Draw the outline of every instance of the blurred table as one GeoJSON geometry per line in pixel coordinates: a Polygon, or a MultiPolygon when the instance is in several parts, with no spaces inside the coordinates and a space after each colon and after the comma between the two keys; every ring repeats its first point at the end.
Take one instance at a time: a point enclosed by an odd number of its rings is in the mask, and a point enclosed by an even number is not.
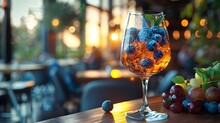
{"type": "Polygon", "coordinates": [[[47,65],[39,64],[0,64],[0,72],[7,74],[13,73],[14,72],[18,73],[22,73],[26,71],[30,71],[43,70],[48,68],[48,67],[47,65]]]}
{"type": "MultiPolygon", "coordinates": [[[[91,123],[95,122],[110,123],[124,123],[129,122],[134,123],[146,123],[146,121],[137,121],[131,120],[125,117],[125,114],[127,111],[136,110],[140,108],[142,104],[142,99],[138,99],[136,100],[128,101],[115,104],[114,105],[114,109],[110,112],[112,113],[106,113],[100,108],[98,108],[90,110],[83,112],[81,112],[65,116],[63,116],[47,120],[39,122],[37,123],[91,123]]],[[[152,109],[159,112],[165,112],[169,114],[169,118],[165,120],[156,122],[163,123],[177,123],[175,122],[182,123],[215,123],[220,122],[220,114],[213,114],[205,113],[195,114],[183,112],[181,113],[174,113],[169,110],[164,108],[162,105],[162,100],[161,96],[155,96],[149,98],[149,104],[152,109]]]]}
{"type": "Polygon", "coordinates": [[[47,66],[39,64],[0,64],[0,72],[3,73],[3,77],[1,81],[0,82],[0,89],[7,92],[7,94],[8,94],[12,104],[16,112],[19,117],[21,122],[24,123],[23,118],[21,115],[21,114],[18,102],[15,95],[15,91],[22,93],[26,93],[27,91],[27,89],[29,89],[35,86],[35,82],[33,81],[21,82],[16,79],[20,77],[17,77],[12,79],[10,75],[13,73],[18,73],[16,74],[23,75],[21,74],[27,71],[34,71],[47,69],[47,66]],[[6,79],[5,77],[6,75],[6,79]]]}
{"type": "Polygon", "coordinates": [[[103,79],[101,80],[108,79],[114,79],[125,80],[136,81],[140,81],[139,77],[133,73],[127,70],[124,70],[114,69],[108,72],[105,70],[92,70],[78,71],[76,74],[76,79],[81,83],[87,83],[93,80],[98,80],[103,79]]]}

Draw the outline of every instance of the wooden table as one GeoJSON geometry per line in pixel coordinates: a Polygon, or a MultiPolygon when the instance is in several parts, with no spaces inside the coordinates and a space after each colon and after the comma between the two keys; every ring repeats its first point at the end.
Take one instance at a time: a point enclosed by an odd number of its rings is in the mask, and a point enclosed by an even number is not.
{"type": "MultiPolygon", "coordinates": [[[[129,119],[124,116],[127,111],[136,110],[140,108],[142,104],[142,99],[138,99],[136,100],[128,101],[115,104],[114,105],[114,109],[110,112],[112,113],[106,113],[100,108],[98,108],[90,110],[83,112],[81,112],[65,116],[63,116],[47,120],[39,122],[37,123],[101,123],[127,123],[125,122],[132,123],[146,123],[146,121],[136,121],[129,119]]],[[[169,114],[169,118],[158,123],[219,123],[220,121],[220,114],[213,114],[205,113],[195,114],[183,112],[181,113],[174,113],[169,110],[164,108],[162,105],[162,100],[160,96],[149,97],[149,104],[152,109],[157,111],[160,112],[165,112],[169,114]]],[[[153,123],[157,123],[159,122],[155,122],[153,123]]]]}

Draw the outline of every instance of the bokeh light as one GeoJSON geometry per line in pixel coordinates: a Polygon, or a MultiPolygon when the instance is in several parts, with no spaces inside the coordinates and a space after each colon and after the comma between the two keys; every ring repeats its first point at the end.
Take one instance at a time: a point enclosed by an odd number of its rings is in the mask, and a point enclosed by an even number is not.
{"type": "Polygon", "coordinates": [[[208,29],[206,36],[206,38],[210,39],[211,37],[212,39],[212,35],[213,35],[211,31],[209,30],[208,29]]]}
{"type": "Polygon", "coordinates": [[[57,27],[59,24],[60,23],[59,20],[55,18],[55,19],[52,20],[52,25],[55,27],[57,27]]]}
{"type": "Polygon", "coordinates": [[[69,32],[70,31],[65,30],[63,34],[63,41],[66,46],[72,49],[75,49],[79,48],[79,47],[81,43],[78,37],[77,37],[69,32]]]}
{"type": "Polygon", "coordinates": [[[115,69],[111,70],[111,77],[114,78],[120,78],[121,76],[120,71],[118,69],[115,69]]]}
{"type": "Polygon", "coordinates": [[[173,32],[173,37],[176,41],[177,40],[180,38],[180,32],[176,30],[174,31],[173,32]]]}
{"type": "Polygon", "coordinates": [[[190,39],[191,35],[191,34],[190,30],[186,30],[185,32],[184,30],[184,38],[186,39],[190,39]]]}
{"type": "Polygon", "coordinates": [[[169,21],[167,20],[165,20],[165,24],[167,28],[169,25],[169,21]]]}
{"type": "Polygon", "coordinates": [[[220,38],[220,31],[219,31],[216,36],[218,38],[220,38]]]}
{"type": "Polygon", "coordinates": [[[69,29],[68,29],[70,33],[74,33],[76,30],[77,29],[73,26],[70,26],[69,29]]]}
{"type": "Polygon", "coordinates": [[[188,20],[184,19],[181,21],[181,25],[184,27],[188,26],[188,20]]]}
{"type": "Polygon", "coordinates": [[[207,25],[206,24],[206,20],[205,19],[201,19],[200,21],[200,25],[203,26],[207,25]]]}
{"type": "Polygon", "coordinates": [[[199,31],[197,29],[195,32],[195,36],[198,37],[200,37],[199,31]]]}
{"type": "Polygon", "coordinates": [[[118,33],[114,32],[113,34],[112,32],[111,39],[114,40],[118,40],[118,36],[119,38],[118,33]]]}

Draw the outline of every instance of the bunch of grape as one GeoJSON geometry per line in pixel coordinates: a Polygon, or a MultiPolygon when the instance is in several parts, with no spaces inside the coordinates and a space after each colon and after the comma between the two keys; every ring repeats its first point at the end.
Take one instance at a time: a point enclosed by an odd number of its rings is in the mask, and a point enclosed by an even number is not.
{"type": "Polygon", "coordinates": [[[184,111],[192,113],[198,113],[202,111],[206,111],[210,113],[220,113],[220,81],[219,77],[220,67],[220,62],[214,62],[212,66],[205,68],[197,68],[196,70],[195,77],[190,79],[191,80],[186,80],[181,76],[177,76],[172,79],[172,81],[176,84],[171,87],[169,92],[166,92],[162,93],[163,102],[163,106],[168,109],[169,109],[174,112],[177,113],[184,111]]]}

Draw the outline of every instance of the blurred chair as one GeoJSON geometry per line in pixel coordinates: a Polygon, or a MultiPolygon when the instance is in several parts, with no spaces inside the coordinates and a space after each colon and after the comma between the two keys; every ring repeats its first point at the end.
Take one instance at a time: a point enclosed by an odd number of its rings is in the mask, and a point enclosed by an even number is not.
{"type": "Polygon", "coordinates": [[[158,94],[162,94],[164,92],[169,91],[170,88],[173,84],[172,79],[176,76],[178,72],[175,70],[169,70],[171,71],[167,72],[167,74],[163,75],[165,76],[161,78],[159,82],[158,86],[155,93],[158,94]]]}
{"type": "Polygon", "coordinates": [[[20,80],[24,81],[28,81],[31,80],[35,81],[36,85],[44,85],[48,83],[49,81],[49,77],[48,70],[40,70],[36,71],[30,71],[23,73],[21,77],[20,76],[20,80]]]}
{"type": "Polygon", "coordinates": [[[79,105],[79,99],[81,94],[82,88],[79,84],[75,82],[70,74],[66,71],[55,61],[55,62],[51,64],[51,66],[49,70],[49,75],[51,80],[50,81],[54,84],[55,90],[55,101],[61,105],[61,106],[66,104],[69,100],[70,103],[75,103],[72,105],[79,105]]]}
{"type": "Polygon", "coordinates": [[[141,83],[126,81],[111,79],[113,80],[97,80],[89,82],[85,87],[83,92],[82,95],[81,100],[80,111],[84,111],[95,108],[100,107],[103,101],[107,100],[111,100],[114,103],[140,98],[142,97],[142,90],[141,83]]]}

